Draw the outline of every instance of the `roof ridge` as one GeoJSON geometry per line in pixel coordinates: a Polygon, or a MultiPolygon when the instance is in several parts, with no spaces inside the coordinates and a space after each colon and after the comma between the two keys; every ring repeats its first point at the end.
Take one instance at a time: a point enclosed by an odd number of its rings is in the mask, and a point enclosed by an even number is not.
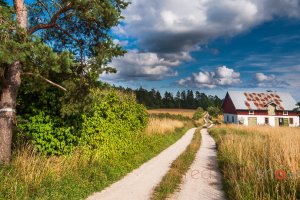
{"type": "Polygon", "coordinates": [[[228,91],[228,94],[232,100],[233,103],[236,109],[250,110],[254,109],[255,110],[264,110],[266,105],[270,103],[274,103],[278,109],[279,110],[293,110],[296,106],[295,107],[296,102],[295,100],[289,92],[265,91],[257,92],[259,91],[228,91]]]}

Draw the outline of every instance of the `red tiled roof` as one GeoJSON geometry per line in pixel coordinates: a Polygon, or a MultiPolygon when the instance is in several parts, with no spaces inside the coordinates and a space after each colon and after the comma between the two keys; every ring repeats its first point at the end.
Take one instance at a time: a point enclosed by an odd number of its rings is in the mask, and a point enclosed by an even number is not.
{"type": "Polygon", "coordinates": [[[272,103],[276,105],[277,109],[282,110],[284,110],[283,106],[281,104],[282,101],[279,95],[271,93],[272,94],[262,93],[247,93],[245,92],[244,94],[247,100],[245,103],[246,107],[250,109],[256,109],[260,110],[265,109],[265,108],[268,104],[272,103]],[[256,107],[257,108],[251,108],[251,101],[256,107]]]}

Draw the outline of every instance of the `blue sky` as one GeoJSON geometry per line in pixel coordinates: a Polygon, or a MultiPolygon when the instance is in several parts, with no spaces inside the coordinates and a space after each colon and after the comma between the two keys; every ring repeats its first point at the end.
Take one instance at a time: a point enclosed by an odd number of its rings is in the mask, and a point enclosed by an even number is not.
{"type": "MultiPolygon", "coordinates": [[[[111,75],[102,75],[100,79],[113,84],[126,87],[137,88],[141,86],[148,89],[157,89],[163,92],[166,90],[174,92],[178,90],[189,89],[197,90],[223,98],[228,90],[247,90],[264,91],[269,90],[288,91],[300,102],[300,0],[165,0],[131,0],[131,4],[123,13],[125,18],[119,26],[112,30],[115,41],[129,51],[124,57],[114,59],[111,65],[117,68],[118,73],[111,75]]],[[[26,0],[26,4],[33,1],[26,0]]]]}
{"type": "Polygon", "coordinates": [[[115,59],[112,64],[120,71],[115,75],[103,75],[102,79],[114,84],[136,88],[141,86],[149,89],[153,88],[161,90],[177,91],[183,89],[191,89],[198,90],[223,97],[227,90],[248,90],[265,91],[269,89],[279,91],[288,91],[298,100],[300,100],[300,40],[300,6],[298,0],[283,0],[279,1],[269,0],[224,0],[220,1],[214,0],[189,0],[185,1],[173,0],[155,0],[151,1],[141,0],[133,0],[131,5],[124,13],[125,19],[120,26],[114,29],[115,42],[120,44],[130,52],[122,58],[115,59]]]}

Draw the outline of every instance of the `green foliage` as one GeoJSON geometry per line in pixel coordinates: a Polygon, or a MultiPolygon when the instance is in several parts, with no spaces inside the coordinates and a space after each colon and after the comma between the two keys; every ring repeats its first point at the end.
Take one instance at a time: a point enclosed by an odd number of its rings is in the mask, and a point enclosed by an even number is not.
{"type": "Polygon", "coordinates": [[[123,50],[120,45],[115,44],[111,37],[111,28],[117,26],[122,18],[121,12],[127,7],[128,3],[122,0],[115,0],[93,1],[86,0],[76,1],[49,1],[37,1],[28,5],[29,15],[29,33],[33,33],[37,30],[45,43],[50,45],[56,52],[60,52],[66,49],[72,53],[74,57],[74,61],[79,65],[74,70],[75,74],[91,80],[96,81],[101,73],[106,72],[115,72],[115,70],[108,66],[113,57],[122,56],[126,51],[123,50]],[[34,29],[40,24],[45,24],[49,23],[49,15],[54,16],[61,11],[61,15],[55,21],[55,25],[51,25],[46,29],[38,30],[34,29]]]}
{"type": "Polygon", "coordinates": [[[194,121],[195,120],[199,120],[201,117],[202,119],[202,117],[204,113],[204,109],[200,107],[198,107],[193,116],[194,121]]]}
{"type": "Polygon", "coordinates": [[[300,102],[299,102],[296,104],[297,108],[295,108],[295,110],[298,114],[300,117],[300,102]]]}
{"type": "MultiPolygon", "coordinates": [[[[29,104],[25,102],[19,106],[20,110],[27,114],[20,115],[18,126],[21,132],[18,138],[28,140],[38,151],[48,155],[60,155],[70,153],[76,146],[80,145],[90,149],[101,149],[103,157],[111,153],[116,154],[125,153],[135,148],[139,144],[135,144],[136,138],[140,136],[140,132],[144,129],[147,123],[148,116],[145,109],[142,105],[136,103],[134,95],[127,94],[114,90],[103,90],[97,89],[93,89],[86,97],[90,100],[83,100],[83,102],[88,102],[85,108],[82,112],[72,116],[67,116],[63,118],[59,116],[60,108],[63,108],[62,102],[56,100],[59,94],[52,91],[43,93],[41,97],[36,93],[31,92],[29,95],[21,93],[23,97],[36,98],[37,102],[32,99],[32,103],[29,104]],[[42,111],[48,107],[51,111],[42,111]]],[[[16,144],[20,143],[17,138],[16,144]]]]}
{"type": "MultiPolygon", "coordinates": [[[[170,92],[164,92],[163,98],[158,90],[153,89],[148,91],[142,87],[134,91],[132,89],[131,91],[135,92],[137,97],[137,101],[145,106],[150,109],[161,108],[174,108],[195,109],[201,107],[206,110],[210,106],[221,107],[222,101],[219,97],[215,96],[207,95],[198,91],[195,92],[191,90],[183,91],[178,91],[175,96],[170,92]]],[[[131,89],[127,88],[122,88],[118,88],[122,90],[128,91],[131,89]]]]}
{"type": "Polygon", "coordinates": [[[121,96],[118,92],[113,90],[111,91],[100,92],[100,90],[94,90],[93,93],[96,98],[92,107],[93,112],[90,114],[84,114],[83,116],[81,144],[88,146],[92,149],[100,149],[104,157],[112,153],[121,154],[127,153],[135,148],[139,144],[135,144],[136,138],[140,136],[140,131],[144,129],[146,125],[148,117],[144,106],[136,103],[133,95],[125,95],[121,96]]]}
{"type": "Polygon", "coordinates": [[[207,112],[208,110],[209,115],[213,117],[216,117],[221,114],[221,112],[220,108],[211,106],[212,107],[208,107],[207,112]]]}
{"type": "Polygon", "coordinates": [[[21,131],[31,142],[38,151],[48,155],[60,155],[70,153],[78,143],[79,138],[74,133],[74,128],[71,126],[69,127],[64,124],[62,119],[58,117],[53,117],[44,113],[45,112],[39,111],[41,112],[37,115],[30,117],[26,122],[20,123],[18,127],[19,127],[21,131]]]}

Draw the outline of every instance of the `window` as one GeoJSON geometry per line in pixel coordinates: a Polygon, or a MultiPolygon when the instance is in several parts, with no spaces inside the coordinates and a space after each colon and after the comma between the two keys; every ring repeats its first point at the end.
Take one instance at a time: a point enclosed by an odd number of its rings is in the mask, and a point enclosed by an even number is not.
{"type": "Polygon", "coordinates": [[[234,116],[232,116],[232,122],[234,122],[234,116]]]}
{"type": "Polygon", "coordinates": [[[293,118],[289,118],[289,124],[294,124],[293,118]]]}
{"type": "Polygon", "coordinates": [[[249,110],[249,115],[254,115],[254,111],[253,110],[249,110]]]}
{"type": "Polygon", "coordinates": [[[283,111],[283,115],[288,115],[288,111],[283,111]]]}
{"type": "Polygon", "coordinates": [[[227,122],[229,122],[229,116],[227,114],[227,122]]]}
{"type": "Polygon", "coordinates": [[[269,122],[269,118],[265,118],[265,124],[267,124],[268,126],[269,122]]]}

